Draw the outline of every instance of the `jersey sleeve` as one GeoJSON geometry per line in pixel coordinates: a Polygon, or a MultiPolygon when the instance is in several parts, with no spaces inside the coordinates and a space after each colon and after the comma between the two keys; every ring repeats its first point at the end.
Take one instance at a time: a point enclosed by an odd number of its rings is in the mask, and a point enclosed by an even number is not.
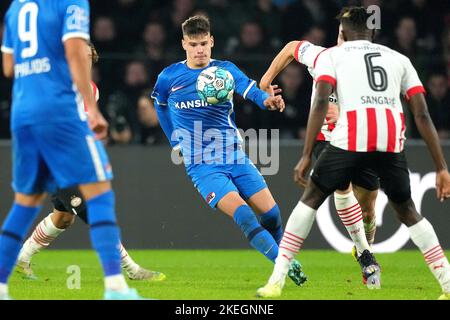
{"type": "Polygon", "coordinates": [[[11,54],[14,52],[13,45],[12,36],[11,31],[8,25],[8,12],[5,16],[4,25],[3,35],[2,39],[1,52],[11,54]]]}
{"type": "Polygon", "coordinates": [[[251,100],[255,103],[262,109],[266,109],[264,105],[264,101],[269,97],[269,94],[261,90],[257,86],[256,81],[249,78],[234,64],[230,62],[226,62],[225,68],[231,73],[234,79],[235,83],[235,91],[245,99],[251,100]]]}
{"type": "Polygon", "coordinates": [[[153,90],[151,94],[151,98],[155,100],[158,104],[160,106],[167,106],[168,104],[169,86],[167,78],[165,76],[164,71],[159,74],[155,85],[153,90]]]}
{"type": "Polygon", "coordinates": [[[313,69],[316,61],[322,51],[326,50],[326,48],[319,46],[313,44],[307,41],[300,41],[297,45],[294,56],[297,62],[301,63],[308,67],[308,68],[313,69]]]}
{"type": "Polygon", "coordinates": [[[89,28],[90,24],[90,11],[89,2],[86,0],[67,0],[62,2],[61,13],[64,17],[63,21],[62,38],[63,42],[71,38],[81,38],[86,40],[90,40],[89,28]]]}
{"type": "Polygon", "coordinates": [[[404,96],[408,100],[413,96],[420,93],[427,93],[418,75],[409,58],[404,57],[403,61],[404,65],[404,73],[402,78],[401,87],[401,91],[404,96]]]}
{"type": "Polygon", "coordinates": [[[335,89],[336,85],[336,73],[334,65],[332,61],[331,50],[327,50],[320,54],[317,60],[315,68],[315,76],[316,76],[315,80],[317,84],[320,81],[324,81],[330,83],[335,89]]]}

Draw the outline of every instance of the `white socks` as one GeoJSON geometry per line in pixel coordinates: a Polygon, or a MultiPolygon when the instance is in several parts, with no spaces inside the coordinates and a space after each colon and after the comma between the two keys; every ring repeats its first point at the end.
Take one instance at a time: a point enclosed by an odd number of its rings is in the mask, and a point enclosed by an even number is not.
{"type": "Polygon", "coordinates": [[[283,287],[286,275],[289,269],[290,263],[291,261],[300,250],[304,241],[308,235],[314,222],[317,210],[310,208],[300,201],[294,209],[289,218],[282,239],[280,243],[278,257],[277,257],[273,273],[268,282],[272,284],[280,282],[283,287]]]}
{"type": "Polygon", "coordinates": [[[40,222],[35,229],[32,234],[26,241],[23,246],[20,252],[18,259],[21,261],[30,262],[32,256],[40,250],[40,249],[48,247],[51,242],[60,234],[66,230],[57,228],[53,223],[51,219],[52,213],[50,213],[47,217],[40,222]]]}
{"type": "Polygon", "coordinates": [[[118,291],[126,291],[128,288],[128,286],[123,275],[121,274],[120,274],[112,276],[108,276],[104,278],[105,289],[109,290],[118,291]]]}
{"type": "Polygon", "coordinates": [[[367,240],[365,232],[362,214],[362,210],[359,204],[352,191],[348,193],[342,194],[334,193],[334,200],[337,212],[339,217],[346,228],[357,249],[358,256],[365,250],[372,251],[367,240]]]}
{"type": "Polygon", "coordinates": [[[126,271],[129,273],[134,273],[138,271],[139,267],[140,266],[136,263],[134,261],[128,254],[121,242],[120,245],[121,263],[121,267],[126,271]]]}
{"type": "Polygon", "coordinates": [[[441,286],[443,292],[450,293],[450,268],[449,263],[439,243],[439,242],[432,225],[424,218],[417,223],[409,228],[411,238],[414,243],[421,251],[429,268],[441,286]]]}

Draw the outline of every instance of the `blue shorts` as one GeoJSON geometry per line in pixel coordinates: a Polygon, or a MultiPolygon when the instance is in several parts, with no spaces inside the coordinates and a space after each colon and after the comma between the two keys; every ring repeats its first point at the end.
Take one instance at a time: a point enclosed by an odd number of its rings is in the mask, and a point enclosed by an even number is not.
{"type": "Polygon", "coordinates": [[[268,187],[262,175],[252,162],[246,157],[244,164],[226,164],[214,165],[202,164],[188,170],[188,174],[191,178],[194,185],[210,207],[215,208],[218,202],[228,193],[234,191],[239,193],[245,201],[255,194],[268,187]]]}
{"type": "Polygon", "coordinates": [[[78,121],[46,125],[34,125],[20,127],[12,131],[13,151],[13,181],[12,185],[15,192],[27,194],[40,194],[46,192],[54,192],[57,188],[62,189],[75,185],[112,180],[112,170],[104,148],[101,142],[96,140],[86,122],[78,121]]]}

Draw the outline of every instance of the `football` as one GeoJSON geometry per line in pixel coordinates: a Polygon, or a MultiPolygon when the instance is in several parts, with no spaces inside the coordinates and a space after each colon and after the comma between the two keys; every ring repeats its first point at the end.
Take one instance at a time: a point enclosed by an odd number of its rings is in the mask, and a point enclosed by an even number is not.
{"type": "Polygon", "coordinates": [[[206,69],[201,72],[197,79],[196,86],[197,91],[200,98],[210,104],[215,105],[223,103],[228,101],[232,99],[234,91],[235,86],[233,77],[230,72],[224,69],[219,67],[214,66],[206,69]]]}

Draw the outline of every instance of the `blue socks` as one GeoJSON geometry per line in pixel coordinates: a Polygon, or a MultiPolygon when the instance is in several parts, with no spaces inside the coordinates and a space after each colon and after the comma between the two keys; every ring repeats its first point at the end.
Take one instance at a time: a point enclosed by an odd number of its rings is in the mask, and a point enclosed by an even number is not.
{"type": "Polygon", "coordinates": [[[271,234],[260,225],[258,221],[251,208],[246,205],[241,205],[235,212],[233,218],[236,223],[241,229],[247,238],[251,246],[260,252],[270,260],[274,263],[278,253],[278,246],[271,234]]]}
{"type": "Polygon", "coordinates": [[[105,276],[111,276],[121,274],[121,269],[120,262],[121,260],[119,248],[120,242],[120,232],[116,223],[115,208],[115,197],[113,191],[109,191],[87,201],[88,220],[90,227],[90,233],[92,245],[97,252],[102,264],[105,276]]]}
{"type": "Polygon", "coordinates": [[[37,215],[38,215],[42,207],[27,207],[14,203],[1,229],[0,236],[0,283],[6,283],[14,267],[24,239],[37,215]]]}
{"type": "Polygon", "coordinates": [[[263,227],[272,235],[278,245],[280,244],[283,234],[282,225],[282,221],[280,213],[280,209],[276,203],[275,205],[272,209],[265,213],[261,215],[259,215],[260,222],[263,227]]]}

